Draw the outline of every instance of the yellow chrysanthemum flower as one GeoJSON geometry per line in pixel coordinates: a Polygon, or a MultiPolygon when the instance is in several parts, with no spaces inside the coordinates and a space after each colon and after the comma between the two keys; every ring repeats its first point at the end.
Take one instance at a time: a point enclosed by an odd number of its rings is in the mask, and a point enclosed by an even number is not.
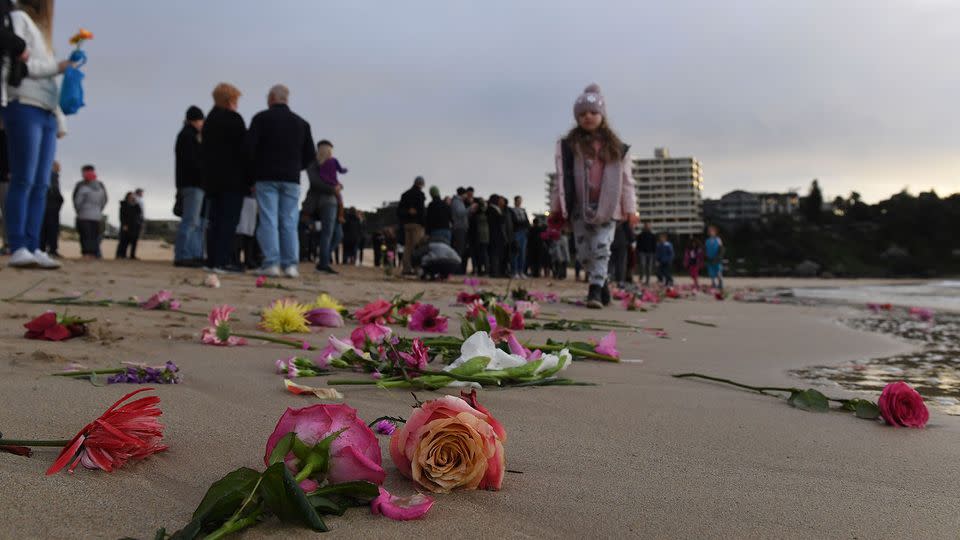
{"type": "Polygon", "coordinates": [[[271,332],[284,334],[289,333],[309,333],[309,327],[305,315],[309,307],[299,303],[292,299],[282,299],[276,301],[269,307],[263,311],[260,325],[263,329],[271,332]]]}
{"type": "Polygon", "coordinates": [[[320,309],[325,309],[323,308],[331,309],[338,312],[342,312],[344,310],[344,306],[335,299],[326,293],[322,293],[317,299],[314,305],[315,308],[320,309]]]}

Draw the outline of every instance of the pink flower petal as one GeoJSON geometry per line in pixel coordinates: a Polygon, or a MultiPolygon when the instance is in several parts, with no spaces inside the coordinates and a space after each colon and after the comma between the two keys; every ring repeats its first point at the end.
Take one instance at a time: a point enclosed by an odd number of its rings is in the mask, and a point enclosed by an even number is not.
{"type": "Polygon", "coordinates": [[[416,519],[425,515],[430,509],[434,502],[432,499],[422,494],[418,493],[408,497],[398,497],[391,495],[384,487],[379,488],[380,495],[370,503],[371,511],[374,515],[383,515],[391,519],[403,521],[416,519]]]}

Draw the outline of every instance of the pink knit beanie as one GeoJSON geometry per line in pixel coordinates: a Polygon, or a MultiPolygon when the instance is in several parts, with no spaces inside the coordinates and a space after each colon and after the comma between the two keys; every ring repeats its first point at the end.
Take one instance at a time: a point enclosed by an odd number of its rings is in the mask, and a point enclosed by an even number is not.
{"type": "Polygon", "coordinates": [[[584,93],[577,98],[574,105],[574,114],[575,118],[585,111],[589,111],[596,112],[606,117],[605,101],[601,93],[600,87],[594,83],[585,88],[584,93]]]}

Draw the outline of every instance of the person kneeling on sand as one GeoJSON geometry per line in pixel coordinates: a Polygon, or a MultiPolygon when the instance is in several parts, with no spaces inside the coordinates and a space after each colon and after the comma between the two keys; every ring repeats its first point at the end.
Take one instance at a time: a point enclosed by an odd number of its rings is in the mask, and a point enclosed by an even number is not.
{"type": "Polygon", "coordinates": [[[420,278],[424,280],[445,280],[449,275],[457,273],[461,264],[461,258],[445,238],[441,237],[423,237],[412,252],[412,259],[414,266],[420,268],[420,278]]]}

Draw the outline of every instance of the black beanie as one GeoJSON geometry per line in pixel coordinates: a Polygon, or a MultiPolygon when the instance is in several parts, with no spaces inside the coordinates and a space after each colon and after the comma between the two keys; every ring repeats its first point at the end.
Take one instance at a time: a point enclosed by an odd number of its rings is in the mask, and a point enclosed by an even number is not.
{"type": "Polygon", "coordinates": [[[204,120],[204,115],[201,109],[194,105],[195,106],[190,106],[186,112],[186,120],[189,121],[204,120]]]}

